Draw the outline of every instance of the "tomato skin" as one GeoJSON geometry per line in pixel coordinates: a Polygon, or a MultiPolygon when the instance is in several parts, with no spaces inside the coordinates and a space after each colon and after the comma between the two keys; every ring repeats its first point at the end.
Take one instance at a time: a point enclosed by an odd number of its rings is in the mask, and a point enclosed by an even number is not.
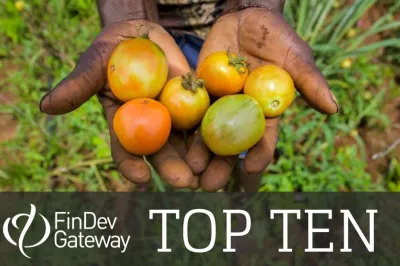
{"type": "Polygon", "coordinates": [[[143,38],[132,38],[121,43],[115,48],[109,60],[107,71],[108,82],[112,91],[119,100],[126,102],[138,98],[154,98],[159,94],[167,79],[168,73],[168,64],[166,56],[160,47],[149,39],[143,38]]]}
{"type": "Polygon", "coordinates": [[[265,117],[270,117],[270,118],[279,116],[290,106],[294,99],[295,93],[295,89],[293,81],[289,74],[284,70],[274,65],[265,65],[252,71],[246,81],[244,88],[244,94],[254,97],[260,104],[263,109],[265,117]]]}
{"type": "Polygon", "coordinates": [[[169,114],[167,108],[160,103],[152,99],[144,98],[140,98],[129,101],[121,106],[117,111],[114,117],[113,126],[117,136],[122,146],[129,152],[136,155],[147,155],[155,153],[163,147],[166,143],[170,134],[171,128],[171,119],[169,114]]]}
{"type": "Polygon", "coordinates": [[[194,92],[183,87],[182,83],[183,79],[180,75],[167,82],[160,95],[160,102],[166,106],[171,116],[173,128],[179,130],[188,130],[194,128],[202,119],[210,105],[210,99],[205,87],[198,88],[194,92]]]}
{"type": "Polygon", "coordinates": [[[261,107],[256,100],[249,96],[241,94],[238,95],[224,96],[211,105],[203,119],[201,126],[201,135],[204,142],[212,152],[218,155],[225,156],[237,155],[246,150],[254,146],[263,136],[266,124],[264,116],[261,107]]]}
{"type": "MultiPolygon", "coordinates": [[[[247,66],[241,68],[243,74],[239,73],[235,66],[231,65],[229,57],[227,52],[216,52],[211,54],[202,62],[197,71],[198,77],[205,80],[205,85],[207,90],[210,95],[217,97],[222,97],[227,95],[231,95],[239,93],[243,88],[245,82],[248,76],[248,71],[247,66]]],[[[237,57],[236,55],[232,54],[233,57],[237,57]]]]}

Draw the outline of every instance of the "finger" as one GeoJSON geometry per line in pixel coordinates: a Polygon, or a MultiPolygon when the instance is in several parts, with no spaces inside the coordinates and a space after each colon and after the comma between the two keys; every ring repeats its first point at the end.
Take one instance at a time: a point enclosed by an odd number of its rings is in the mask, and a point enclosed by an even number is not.
{"type": "Polygon", "coordinates": [[[193,190],[196,190],[200,188],[200,180],[199,175],[198,177],[197,175],[193,177],[193,180],[191,186],[190,184],[190,188],[193,190]]]}
{"type": "Polygon", "coordinates": [[[312,51],[308,44],[300,38],[287,22],[281,14],[267,12],[261,10],[253,10],[251,14],[246,17],[243,26],[240,30],[239,39],[247,41],[242,43],[245,50],[255,57],[275,64],[286,70],[294,80],[295,85],[300,93],[310,106],[323,113],[332,114],[338,112],[338,105],[335,97],[330,90],[326,80],[316,65],[313,59],[312,51]]]}
{"type": "Polygon", "coordinates": [[[271,119],[266,119],[266,125],[264,134],[261,140],[253,147],[249,150],[244,160],[244,168],[245,172],[251,175],[259,174],[264,171],[267,166],[269,165],[273,158],[276,145],[278,137],[279,118],[273,118],[271,119]]]}
{"type": "Polygon", "coordinates": [[[189,64],[181,50],[176,43],[172,36],[162,29],[158,29],[150,32],[150,39],[159,45],[161,49],[165,52],[168,61],[169,69],[168,76],[168,80],[175,77],[185,74],[191,71],[189,64]]]}
{"type": "Polygon", "coordinates": [[[76,65],[75,69],[51,91],[42,98],[40,104],[40,108],[42,112],[53,115],[68,113],[76,109],[93,96],[104,85],[106,78],[103,70],[106,68],[106,63],[112,51],[116,44],[111,41],[108,37],[101,34],[80,58],[76,65]]]}
{"type": "Polygon", "coordinates": [[[178,154],[181,159],[185,159],[184,158],[187,152],[187,147],[183,133],[179,132],[171,132],[169,139],[170,144],[173,146],[175,150],[178,154]]]}
{"type": "Polygon", "coordinates": [[[242,191],[242,189],[246,192],[257,192],[260,186],[261,176],[262,178],[262,171],[261,173],[253,174],[247,174],[244,168],[244,160],[239,160],[239,161],[236,165],[233,171],[233,176],[235,180],[235,185],[236,191],[242,191]]]}
{"type": "Polygon", "coordinates": [[[316,65],[313,58],[311,48],[296,34],[293,38],[293,43],[288,43],[288,49],[287,56],[285,61],[283,67],[289,74],[292,77],[296,87],[302,96],[311,107],[323,113],[329,114],[333,114],[337,113],[339,109],[336,97],[334,95],[331,91],[325,78],[316,65]]]}
{"type": "Polygon", "coordinates": [[[150,157],[152,164],[160,175],[165,181],[171,185],[176,188],[185,188],[189,187],[192,183],[193,179],[193,175],[191,170],[189,166],[181,159],[178,153],[171,144],[168,142],[162,149],[150,157]]]}
{"type": "Polygon", "coordinates": [[[135,156],[131,154],[124,149],[120,143],[116,134],[113,128],[113,119],[115,114],[119,107],[120,106],[113,101],[103,95],[99,95],[99,99],[103,106],[108,124],[110,133],[111,147],[112,157],[116,164],[118,169],[122,176],[133,182],[137,184],[143,184],[148,182],[151,177],[151,173],[149,168],[145,161],[141,157],[135,156]]]}
{"type": "Polygon", "coordinates": [[[75,68],[68,77],[63,80],[50,92],[43,97],[40,104],[41,111],[51,115],[63,114],[72,111],[76,109],[98,92],[98,90],[104,86],[107,78],[105,72],[109,59],[115,47],[124,39],[122,36],[137,36],[137,30],[135,25],[144,24],[149,28],[149,38],[158,44],[165,53],[169,64],[169,76],[171,77],[188,72],[190,68],[184,56],[171,36],[164,30],[160,27],[150,23],[139,21],[128,21],[115,24],[108,28],[96,38],[92,45],[88,49],[80,58],[75,68]]]}
{"type": "Polygon", "coordinates": [[[224,187],[227,183],[230,177],[231,177],[232,171],[237,161],[238,156],[215,156],[211,161],[205,171],[200,178],[200,184],[201,188],[205,191],[211,192],[215,192],[224,187]]]}
{"type": "Polygon", "coordinates": [[[200,134],[200,130],[198,130],[193,137],[187,153],[186,152],[185,160],[195,175],[198,175],[204,172],[210,160],[211,156],[211,154],[208,148],[202,140],[200,134]]]}

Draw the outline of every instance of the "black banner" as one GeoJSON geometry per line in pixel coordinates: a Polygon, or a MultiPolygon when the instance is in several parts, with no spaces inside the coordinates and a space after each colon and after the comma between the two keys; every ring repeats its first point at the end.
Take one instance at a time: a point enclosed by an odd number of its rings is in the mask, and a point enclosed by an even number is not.
{"type": "Polygon", "coordinates": [[[252,194],[238,193],[234,194],[218,193],[214,194],[202,193],[0,193],[1,208],[0,217],[3,233],[0,239],[1,265],[55,265],[59,266],[148,265],[219,265],[240,265],[253,266],[282,265],[399,265],[400,251],[399,223],[400,219],[400,194],[380,193],[263,193],[252,194]]]}

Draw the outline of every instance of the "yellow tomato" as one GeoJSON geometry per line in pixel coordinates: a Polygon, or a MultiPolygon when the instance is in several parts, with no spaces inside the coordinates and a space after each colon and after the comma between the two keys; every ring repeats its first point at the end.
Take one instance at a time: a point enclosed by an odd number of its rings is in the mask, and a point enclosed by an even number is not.
{"type": "Polygon", "coordinates": [[[204,81],[194,77],[193,73],[188,73],[188,74],[174,78],[167,82],[160,95],[160,102],[165,106],[166,106],[171,116],[173,128],[179,130],[188,130],[194,128],[202,119],[210,105],[210,98],[204,86],[204,81]]]}
{"type": "Polygon", "coordinates": [[[243,88],[245,82],[248,76],[248,67],[246,58],[241,57],[229,52],[216,52],[211,54],[202,62],[197,71],[197,76],[205,81],[205,86],[209,94],[210,94],[216,97],[220,97],[239,93],[243,88]]]}
{"type": "Polygon", "coordinates": [[[168,73],[168,64],[167,59],[163,51],[157,44],[150,40],[145,38],[133,38],[120,43],[115,49],[112,54],[109,61],[107,70],[108,80],[111,89],[115,96],[122,101],[126,102],[133,99],[142,98],[155,98],[161,91],[167,79],[168,73]]]}
{"type": "Polygon", "coordinates": [[[289,74],[284,70],[277,66],[273,65],[266,65],[261,67],[260,67],[251,72],[244,86],[244,93],[256,99],[260,104],[266,117],[276,117],[282,114],[290,105],[293,102],[295,94],[295,89],[293,81],[289,74]]]}

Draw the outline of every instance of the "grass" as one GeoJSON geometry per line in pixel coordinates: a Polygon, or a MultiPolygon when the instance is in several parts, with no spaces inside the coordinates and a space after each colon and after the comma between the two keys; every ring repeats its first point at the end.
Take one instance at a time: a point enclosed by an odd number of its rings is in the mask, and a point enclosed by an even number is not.
{"type": "MultiPolygon", "coordinates": [[[[300,36],[313,47],[318,65],[326,76],[341,106],[340,114],[327,118],[304,105],[300,99],[287,111],[282,119],[278,147],[282,154],[263,177],[260,191],[372,191],[381,190],[400,191],[400,159],[388,154],[389,167],[376,177],[365,170],[370,160],[364,140],[359,133],[361,128],[386,130],[392,126],[390,120],[381,110],[386,99],[400,96],[397,92],[399,88],[394,79],[396,70],[394,66],[399,60],[400,38],[398,34],[400,23],[393,19],[393,14],[400,9],[400,1],[385,1],[387,13],[364,31],[356,25],[371,7],[378,4],[376,0],[357,0],[351,5],[343,6],[340,1],[326,0],[288,0],[285,13],[288,20],[296,29],[300,36]],[[383,39],[365,43],[368,38],[389,31],[394,33],[383,39]],[[342,67],[345,59],[351,67],[342,67]],[[338,146],[342,139],[350,140],[338,146]],[[350,36],[350,31],[356,34],[350,36]]],[[[13,115],[19,122],[16,137],[0,144],[1,159],[0,170],[0,190],[25,191],[89,191],[132,190],[132,185],[119,176],[110,157],[108,131],[100,106],[94,98],[74,112],[63,116],[49,117],[39,112],[38,105],[41,96],[71,71],[80,54],[84,51],[100,30],[97,11],[93,0],[38,0],[26,1],[23,9],[18,11],[13,0],[8,0],[0,2],[0,37],[5,41],[0,42],[0,92],[10,92],[19,99],[14,104],[0,106],[0,113],[13,115]]],[[[163,191],[167,189],[154,171],[155,182],[151,189],[155,191],[163,191]]]]}

